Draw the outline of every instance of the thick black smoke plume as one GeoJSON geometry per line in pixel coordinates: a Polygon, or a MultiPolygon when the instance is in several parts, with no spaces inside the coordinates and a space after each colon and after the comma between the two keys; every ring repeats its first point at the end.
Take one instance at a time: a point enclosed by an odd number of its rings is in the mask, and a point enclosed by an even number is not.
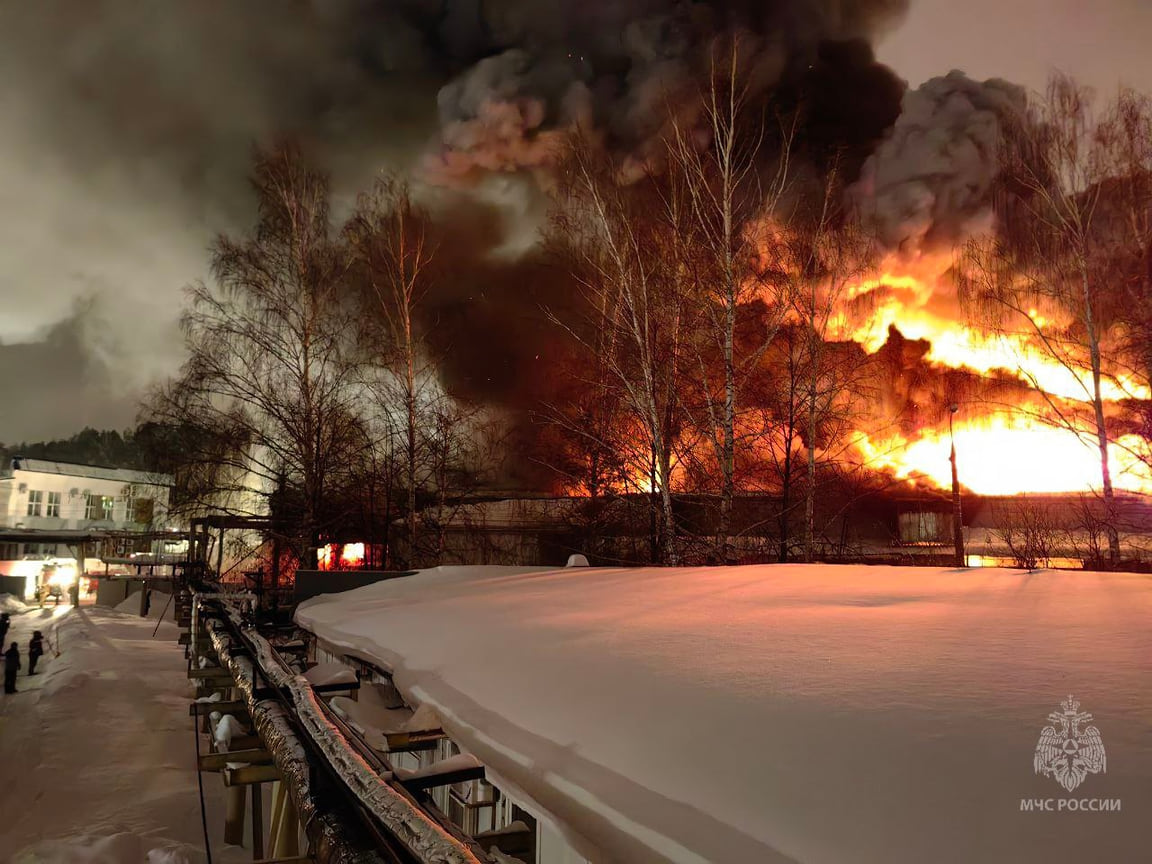
{"type": "MultiPolygon", "coordinates": [[[[0,5],[0,99],[6,118],[0,129],[0,162],[9,202],[0,216],[0,234],[12,239],[0,285],[14,315],[0,338],[42,344],[78,298],[98,298],[99,317],[82,331],[101,335],[87,351],[115,359],[110,373],[127,391],[171,370],[178,359],[174,329],[182,285],[203,276],[211,234],[242,229],[252,217],[245,179],[253,147],[287,135],[299,139],[333,174],[338,192],[348,197],[382,169],[406,170],[466,190],[474,203],[457,214],[481,211],[499,230],[452,223],[468,241],[441,246],[458,278],[446,286],[433,312],[447,354],[446,382],[464,395],[513,406],[524,404],[524,383],[547,339],[538,335],[541,305],[558,305],[567,286],[530,254],[513,256],[508,249],[529,249],[535,229],[532,184],[554,137],[576,121],[595,131],[614,154],[642,164],[660,130],[670,97],[690,100],[716,41],[739,36],[755,53],[747,67],[753,91],[806,107],[800,145],[812,153],[843,151],[860,164],[898,115],[902,84],[873,58],[869,39],[902,15],[908,0],[319,0],[210,0],[152,3],[129,0],[44,0],[0,5]],[[470,345],[491,344],[493,327],[504,333],[502,352],[473,350],[470,345]]],[[[79,352],[52,354],[55,375],[82,374],[79,352]]],[[[0,378],[19,380],[12,369],[0,368],[0,378]]],[[[32,404],[16,393],[10,408],[32,404]]],[[[40,435],[72,430],[44,427],[40,435]]]]}
{"type": "MultiPolygon", "coordinates": [[[[594,3],[554,0],[546,4],[510,3],[485,5],[469,27],[452,19],[470,38],[451,42],[446,56],[466,59],[464,68],[440,89],[437,102],[440,127],[437,146],[423,161],[432,179],[454,184],[497,175],[545,177],[558,137],[575,125],[592,132],[621,163],[623,176],[651,168],[671,108],[690,121],[719,43],[738,40],[746,57],[742,65],[750,99],[801,118],[794,149],[799,160],[818,170],[834,156],[853,177],[897,118],[905,86],[891,71],[875,62],[868,38],[903,12],[905,2],[797,1],[688,3],[651,0],[594,3]]],[[[442,348],[444,379],[452,392],[514,411],[538,405],[559,347],[541,309],[563,307],[573,292],[565,274],[551,270],[535,251],[513,258],[485,254],[504,240],[491,235],[486,242],[457,244],[458,270],[470,272],[434,312],[442,348]]],[[[474,239],[477,230],[458,227],[458,235],[474,239]]],[[[524,232],[524,221],[507,229],[524,232]]]]}
{"type": "Polygon", "coordinates": [[[889,246],[911,253],[949,247],[988,225],[990,199],[999,168],[998,149],[1002,133],[1023,118],[1027,95],[1022,87],[1002,80],[974,81],[956,70],[946,76],[934,78],[906,94],[899,118],[883,142],[866,162],[854,194],[866,217],[873,222],[882,240],[889,246]]]}
{"type": "Polygon", "coordinates": [[[739,39],[751,55],[744,65],[752,98],[777,84],[812,90],[814,122],[831,122],[852,138],[857,121],[874,130],[893,106],[877,106],[876,101],[893,99],[893,77],[876,74],[868,48],[836,49],[836,43],[866,45],[870,36],[906,7],[904,0],[777,0],[773,2],[644,0],[597,2],[561,0],[537,3],[523,1],[486,4],[447,4],[454,12],[438,23],[437,33],[452,25],[449,52],[471,63],[440,90],[437,100],[443,145],[438,166],[448,175],[536,166],[547,158],[555,131],[578,123],[602,134],[612,149],[646,159],[666,121],[669,104],[690,100],[708,66],[717,40],[739,39]],[[837,85],[863,99],[849,104],[849,93],[829,99],[837,85]],[[866,79],[840,75],[850,69],[866,79]]]}

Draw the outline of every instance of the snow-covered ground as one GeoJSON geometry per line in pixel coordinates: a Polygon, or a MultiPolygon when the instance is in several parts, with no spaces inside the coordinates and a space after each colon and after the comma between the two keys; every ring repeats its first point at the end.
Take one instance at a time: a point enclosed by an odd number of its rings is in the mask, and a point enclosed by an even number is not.
{"type": "Polygon", "coordinates": [[[27,607],[21,599],[9,594],[0,594],[0,613],[16,614],[24,612],[27,607]]]}
{"type": "MultiPolygon", "coordinates": [[[[15,695],[0,696],[0,861],[20,864],[122,864],[204,861],[191,717],[187,713],[192,694],[185,676],[185,662],[170,615],[153,638],[156,622],[109,610],[62,607],[15,614],[8,641],[19,641],[23,664],[15,695]],[[45,633],[51,645],[35,676],[27,676],[27,642],[34,628],[45,633]]],[[[252,852],[223,845],[223,789],[217,775],[205,775],[205,788],[214,861],[250,861],[252,852]]]]}
{"type": "Polygon", "coordinates": [[[871,863],[1149,861],[1149,821],[1152,816],[1152,578],[1127,574],[777,565],[745,568],[527,571],[508,568],[442,568],[307,602],[297,620],[336,645],[394,670],[398,686],[414,702],[435,706],[453,737],[488,765],[493,781],[563,825],[571,843],[593,862],[871,863]],[[1106,772],[1090,773],[1071,793],[1033,768],[1042,731],[1070,693],[1092,714],[1106,752],[1106,772]],[[1120,810],[1084,812],[1095,801],[1120,810]]]}

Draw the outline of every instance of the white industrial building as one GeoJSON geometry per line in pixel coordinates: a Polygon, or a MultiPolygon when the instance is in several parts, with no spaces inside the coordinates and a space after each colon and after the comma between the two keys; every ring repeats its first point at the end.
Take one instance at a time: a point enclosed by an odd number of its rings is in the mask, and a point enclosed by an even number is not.
{"type": "MultiPolygon", "coordinates": [[[[117,538],[109,542],[116,548],[99,550],[103,554],[127,555],[141,550],[131,535],[164,530],[167,525],[171,476],[134,470],[84,465],[17,457],[0,474],[0,575],[28,578],[30,596],[45,568],[58,569],[65,580],[83,574],[85,568],[76,566],[77,550],[82,537],[96,533],[117,538]],[[65,539],[75,533],[76,544],[65,539]]],[[[145,551],[154,551],[149,542],[145,551]]],[[[98,552],[91,547],[86,554],[98,552]]]]}

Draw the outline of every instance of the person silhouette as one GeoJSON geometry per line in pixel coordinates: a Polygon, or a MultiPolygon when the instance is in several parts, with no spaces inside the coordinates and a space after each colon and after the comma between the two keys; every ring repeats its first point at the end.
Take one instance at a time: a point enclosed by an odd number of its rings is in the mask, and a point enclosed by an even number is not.
{"type": "Polygon", "coordinates": [[[7,694],[13,694],[17,692],[16,687],[16,680],[17,674],[21,666],[18,644],[13,641],[4,655],[4,692],[7,694]]]}
{"type": "Polygon", "coordinates": [[[41,631],[35,630],[29,642],[29,668],[28,675],[36,675],[35,668],[39,659],[44,654],[43,637],[41,631]]]}

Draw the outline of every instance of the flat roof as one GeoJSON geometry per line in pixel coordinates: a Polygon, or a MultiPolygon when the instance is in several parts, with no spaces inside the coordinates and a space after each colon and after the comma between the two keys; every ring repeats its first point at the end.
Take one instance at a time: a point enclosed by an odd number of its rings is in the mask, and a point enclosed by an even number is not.
{"type": "Polygon", "coordinates": [[[1152,576],[1124,573],[786,564],[707,568],[573,568],[443,567],[304,602],[295,618],[331,646],[390,671],[409,704],[435,709],[452,739],[487,765],[493,782],[529,809],[552,818],[586,860],[655,864],[842,862],[1147,861],[1147,814],[1152,808],[1151,666],[1152,576]],[[1072,794],[1035,767],[1053,725],[1077,708],[1091,714],[1108,753],[1072,794]],[[1022,799],[1122,800],[1124,806],[1108,813],[1023,813],[1022,799]]]}
{"type": "Polygon", "coordinates": [[[171,539],[175,541],[186,539],[186,534],[168,531],[133,531],[125,529],[66,529],[52,530],[9,528],[0,527],[0,542],[41,543],[66,543],[93,542],[111,539],[171,539]]]}
{"type": "Polygon", "coordinates": [[[3,475],[11,477],[15,471],[21,471],[87,478],[108,480],[146,485],[169,486],[173,483],[172,475],[130,469],[106,467],[20,457],[13,457],[11,467],[3,475]]]}

